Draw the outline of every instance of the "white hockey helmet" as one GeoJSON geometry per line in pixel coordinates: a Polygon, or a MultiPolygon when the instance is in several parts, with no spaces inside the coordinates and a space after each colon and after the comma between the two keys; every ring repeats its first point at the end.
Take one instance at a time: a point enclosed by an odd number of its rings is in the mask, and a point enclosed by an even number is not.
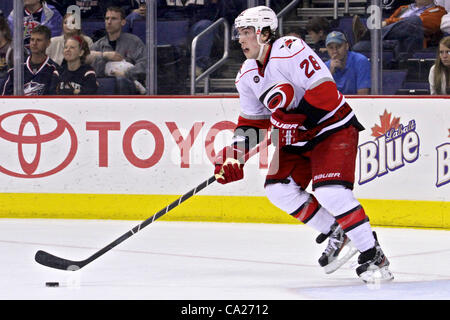
{"type": "Polygon", "coordinates": [[[257,6],[245,10],[235,19],[235,23],[234,28],[237,29],[239,28],[254,27],[256,34],[259,35],[264,27],[269,27],[272,32],[276,31],[278,27],[278,18],[273,10],[266,6],[257,6]]]}

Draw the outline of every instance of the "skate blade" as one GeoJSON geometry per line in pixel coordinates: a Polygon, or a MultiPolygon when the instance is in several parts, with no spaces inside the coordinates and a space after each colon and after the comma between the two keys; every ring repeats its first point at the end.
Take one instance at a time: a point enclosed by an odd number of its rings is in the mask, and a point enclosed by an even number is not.
{"type": "Polygon", "coordinates": [[[325,273],[328,274],[332,273],[339,269],[341,267],[352,257],[358,252],[358,250],[352,246],[350,242],[346,245],[348,249],[346,254],[342,257],[337,256],[339,257],[337,259],[333,261],[329,264],[323,267],[325,273]]]}
{"type": "Polygon", "coordinates": [[[392,273],[389,269],[388,266],[386,266],[381,268],[375,267],[373,267],[360,275],[360,277],[365,283],[370,284],[374,284],[384,282],[393,281],[394,277],[392,273]]]}

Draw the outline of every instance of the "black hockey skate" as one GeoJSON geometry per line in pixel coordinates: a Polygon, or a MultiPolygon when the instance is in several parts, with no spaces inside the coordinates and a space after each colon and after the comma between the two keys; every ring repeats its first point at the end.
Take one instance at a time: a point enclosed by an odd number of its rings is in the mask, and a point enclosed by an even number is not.
{"type": "Polygon", "coordinates": [[[316,243],[322,243],[329,236],[329,241],[327,246],[325,250],[322,254],[318,261],[321,267],[323,267],[326,274],[334,272],[347,262],[352,256],[356,254],[357,249],[352,246],[350,241],[340,226],[336,221],[331,227],[330,233],[326,234],[320,234],[316,239],[316,243]],[[347,246],[348,250],[345,254],[341,251],[347,246]]]}
{"type": "Polygon", "coordinates": [[[373,232],[376,242],[375,247],[361,253],[358,258],[358,262],[360,265],[356,270],[357,275],[366,283],[374,283],[378,281],[382,282],[387,281],[393,280],[394,276],[393,275],[388,268],[390,264],[389,261],[382,251],[377,239],[376,233],[373,232]]]}

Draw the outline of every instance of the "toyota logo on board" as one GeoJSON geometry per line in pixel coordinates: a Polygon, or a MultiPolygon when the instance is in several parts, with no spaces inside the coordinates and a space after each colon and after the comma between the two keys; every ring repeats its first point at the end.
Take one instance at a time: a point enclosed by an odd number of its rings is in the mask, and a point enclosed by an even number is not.
{"type": "Polygon", "coordinates": [[[0,115],[0,150],[2,150],[0,161],[0,172],[14,177],[25,178],[40,178],[52,175],[62,170],[70,164],[74,157],[77,151],[77,138],[74,130],[68,122],[57,115],[46,111],[25,109],[27,110],[17,110],[0,115]],[[43,163],[42,159],[47,160],[43,163]]]}

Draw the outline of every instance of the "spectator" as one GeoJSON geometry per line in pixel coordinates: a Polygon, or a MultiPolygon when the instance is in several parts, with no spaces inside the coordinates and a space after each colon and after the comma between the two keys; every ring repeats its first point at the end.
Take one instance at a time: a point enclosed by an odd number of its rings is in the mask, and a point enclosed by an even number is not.
{"type": "Polygon", "coordinates": [[[344,94],[349,94],[368,95],[371,87],[371,67],[367,58],[363,55],[349,50],[349,45],[344,33],[337,31],[333,31],[326,37],[326,46],[330,59],[326,63],[326,64],[333,76],[339,91],[344,94]]]}
{"type": "Polygon", "coordinates": [[[106,13],[106,10],[110,7],[119,7],[123,9],[121,10],[124,10],[126,16],[132,12],[132,10],[135,6],[135,4],[136,0],[101,0],[100,3],[101,8],[103,13],[106,13]]]}
{"type": "Polygon", "coordinates": [[[80,7],[81,15],[83,19],[103,19],[106,12],[109,7],[118,7],[122,8],[127,15],[130,12],[133,5],[134,0],[75,0],[75,4],[80,7]]]}
{"type": "MultiPolygon", "coordinates": [[[[31,32],[30,41],[30,50],[31,54],[26,60],[23,67],[24,71],[24,95],[28,96],[37,95],[52,95],[56,93],[56,86],[59,80],[59,75],[56,63],[51,60],[46,54],[46,49],[50,44],[51,32],[49,28],[43,25],[35,27],[31,32]]],[[[2,91],[2,95],[13,95],[14,79],[14,69],[10,69],[2,91]]]]}
{"type": "Polygon", "coordinates": [[[450,0],[436,0],[435,3],[440,6],[445,8],[444,9],[446,10],[447,14],[445,14],[442,18],[440,28],[444,36],[450,36],[450,0]]]}
{"type": "MultiPolygon", "coordinates": [[[[62,16],[54,6],[48,4],[43,0],[24,0],[24,45],[27,49],[29,46],[30,38],[32,30],[39,25],[43,25],[48,27],[51,32],[51,36],[59,36],[62,32],[62,16]]],[[[8,22],[11,30],[13,30],[13,22],[14,12],[12,11],[8,18],[8,22]]]]}
{"type": "Polygon", "coordinates": [[[64,16],[62,28],[63,30],[63,34],[59,36],[51,38],[51,43],[47,51],[47,55],[54,61],[61,66],[63,62],[63,56],[64,46],[65,40],[75,35],[83,37],[87,43],[90,49],[92,47],[93,43],[92,39],[86,35],[82,35],[81,26],[76,26],[76,20],[73,14],[69,13],[64,16]]]}
{"type": "Polygon", "coordinates": [[[435,64],[431,67],[429,75],[430,93],[433,95],[441,95],[450,94],[450,36],[442,38],[439,44],[437,57],[436,58],[435,64]]]}
{"type": "Polygon", "coordinates": [[[12,50],[12,40],[11,31],[8,25],[7,21],[4,17],[0,17],[0,79],[7,77],[7,72],[10,66],[8,57],[12,50]]]}
{"type": "MultiPolygon", "coordinates": [[[[54,1],[52,2],[58,2],[61,4],[56,8],[61,8],[66,11],[69,5],[77,5],[80,9],[81,17],[84,19],[103,19],[105,14],[108,7],[115,6],[120,7],[126,11],[126,13],[130,12],[134,0],[66,0],[54,1]]],[[[67,13],[65,12],[64,11],[63,15],[67,13]]]]}
{"type": "Polygon", "coordinates": [[[88,58],[88,61],[92,61],[92,65],[98,77],[104,77],[107,75],[112,75],[116,77],[116,94],[133,94],[142,93],[142,86],[145,82],[146,72],[146,49],[144,43],[135,35],[128,33],[122,32],[122,27],[126,25],[125,13],[120,7],[111,7],[107,9],[105,17],[105,27],[107,34],[93,44],[91,54],[88,58]],[[111,73],[106,74],[105,72],[112,62],[119,62],[124,61],[118,66],[124,66],[127,68],[112,68],[111,73]]]}
{"type": "Polygon", "coordinates": [[[60,79],[56,90],[58,95],[77,95],[96,94],[97,92],[98,86],[95,72],[91,66],[85,63],[86,59],[90,52],[88,44],[85,39],[77,35],[69,37],[65,40],[64,49],[64,58],[67,63],[66,63],[60,76],[60,79]]]}
{"type": "MultiPolygon", "coordinates": [[[[146,4],[146,0],[134,0],[132,8],[133,9],[131,13],[126,17],[127,23],[131,30],[133,27],[133,22],[136,20],[145,20],[146,18],[147,9],[146,4]]],[[[163,3],[159,0],[157,2],[157,9],[161,7],[160,3],[163,3]]],[[[157,11],[158,16],[160,15],[160,11],[158,10],[157,11]]]]}
{"type": "MultiPolygon", "coordinates": [[[[211,25],[215,20],[219,18],[221,0],[205,0],[201,2],[193,1],[184,2],[167,0],[166,3],[161,4],[158,9],[161,13],[160,17],[169,20],[179,20],[188,19],[189,21],[190,39],[192,39],[211,25]]],[[[202,38],[201,38],[197,44],[196,61],[196,74],[198,75],[210,66],[210,59],[215,33],[211,32],[202,38]]]]}
{"type": "Polygon", "coordinates": [[[62,16],[64,16],[67,12],[66,13],[67,8],[71,5],[75,5],[75,0],[46,0],[47,4],[55,7],[61,15],[62,16]]]}
{"type": "MultiPolygon", "coordinates": [[[[383,0],[382,3],[382,14],[383,18],[387,18],[391,16],[400,6],[407,5],[411,4],[414,0],[383,0]]],[[[368,1],[368,5],[371,5],[370,1],[369,3],[368,1]]]]}
{"type": "Polygon", "coordinates": [[[326,47],[325,42],[327,36],[331,30],[330,23],[326,18],[322,17],[314,17],[309,20],[306,26],[306,30],[313,41],[313,45],[311,46],[316,53],[321,54],[328,51],[326,47]]]}
{"type": "Polygon", "coordinates": [[[104,13],[101,6],[101,0],[76,0],[72,2],[80,8],[81,19],[103,19],[104,17],[104,13]]]}
{"type": "MultiPolygon", "coordinates": [[[[382,40],[399,40],[399,48],[401,52],[413,53],[413,52],[424,48],[433,43],[436,37],[440,35],[440,27],[441,19],[445,12],[444,8],[435,5],[433,0],[415,0],[414,4],[401,6],[388,18],[382,21],[382,40]]],[[[353,51],[370,51],[370,33],[367,29],[361,22],[356,15],[353,20],[353,31],[356,43],[353,47],[353,51]]]]}
{"type": "Polygon", "coordinates": [[[291,29],[291,30],[287,32],[285,36],[292,36],[301,39],[305,41],[306,35],[306,33],[304,29],[291,29]]]}
{"type": "Polygon", "coordinates": [[[219,16],[225,18],[231,26],[234,24],[234,20],[241,12],[247,8],[247,1],[237,0],[226,0],[222,1],[218,1],[219,11],[219,16]]]}

